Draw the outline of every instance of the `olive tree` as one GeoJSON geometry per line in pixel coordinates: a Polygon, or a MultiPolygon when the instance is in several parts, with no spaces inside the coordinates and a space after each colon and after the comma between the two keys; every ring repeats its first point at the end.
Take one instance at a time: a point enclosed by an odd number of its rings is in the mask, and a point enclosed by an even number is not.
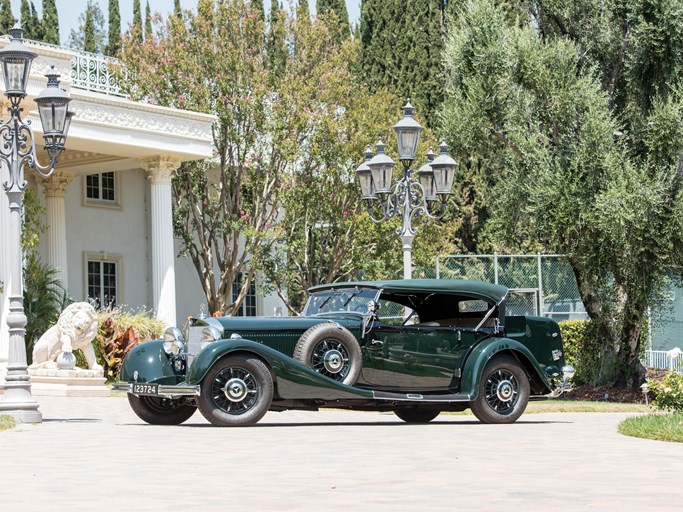
{"type": "Polygon", "coordinates": [[[639,361],[646,308],[658,299],[669,274],[682,262],[683,199],[681,192],[683,141],[683,103],[680,89],[683,9],[672,2],[608,2],[582,0],[580,9],[570,9],[564,2],[492,2],[472,0],[457,9],[446,44],[445,61],[449,82],[443,117],[444,128],[471,179],[484,184],[489,218],[486,234],[500,250],[534,247],[568,255],[582,298],[593,325],[593,346],[599,361],[592,379],[595,384],[638,385],[643,373],[639,361]]]}

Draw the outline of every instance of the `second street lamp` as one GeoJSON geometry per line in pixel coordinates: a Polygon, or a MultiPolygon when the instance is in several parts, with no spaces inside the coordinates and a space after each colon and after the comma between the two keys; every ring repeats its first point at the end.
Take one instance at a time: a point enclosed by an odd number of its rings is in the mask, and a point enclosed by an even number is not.
{"type": "Polygon", "coordinates": [[[419,169],[417,180],[411,176],[411,164],[415,160],[417,147],[422,127],[413,117],[414,110],[409,99],[403,109],[403,118],[393,127],[396,133],[399,151],[399,159],[403,165],[403,177],[392,185],[394,161],[385,152],[385,144],[380,140],[376,145],[377,152],[374,156],[368,146],[365,153],[365,160],[356,170],[360,185],[362,198],[366,201],[368,214],[373,222],[379,223],[400,215],[402,219],[402,226],[396,231],[401,237],[403,248],[404,279],[412,279],[412,243],[416,229],[413,225],[413,220],[439,219],[444,216],[447,200],[451,193],[457,163],[448,153],[448,148],[444,141],[440,146],[440,153],[436,158],[432,150],[427,154],[428,162],[419,169]]]}
{"type": "Polygon", "coordinates": [[[25,328],[27,321],[23,305],[21,232],[24,191],[27,184],[24,178],[24,167],[32,168],[45,178],[53,173],[59,155],[64,149],[68,129],[74,113],[68,107],[71,100],[68,94],[59,87],[58,75],[53,71],[47,74],[48,81],[47,86],[35,99],[43,127],[44,148],[50,158],[49,165],[43,166],[38,162],[35,145],[35,137],[29,121],[23,120],[21,103],[25,96],[31,63],[38,56],[23,44],[23,31],[16,25],[10,32],[10,43],[0,51],[0,58],[5,86],[5,95],[9,100],[9,118],[0,123],[0,181],[9,200],[10,240],[1,242],[11,246],[9,295],[9,313],[6,320],[9,330],[8,363],[4,398],[0,403],[0,414],[12,416],[18,423],[37,423],[43,421],[37,402],[33,399],[27,369],[25,338],[25,328]],[[8,174],[3,170],[6,166],[8,174]]]}

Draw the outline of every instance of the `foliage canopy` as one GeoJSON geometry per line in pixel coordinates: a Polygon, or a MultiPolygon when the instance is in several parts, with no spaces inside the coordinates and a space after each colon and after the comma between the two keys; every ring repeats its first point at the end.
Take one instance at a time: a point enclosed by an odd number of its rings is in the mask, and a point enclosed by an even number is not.
{"type": "Polygon", "coordinates": [[[187,11],[181,19],[175,15],[157,25],[154,38],[138,43],[134,36],[126,38],[122,58],[127,68],[131,95],[165,105],[215,114],[213,133],[215,152],[213,160],[182,165],[173,183],[175,205],[174,220],[175,232],[183,241],[183,253],[193,261],[212,312],[236,313],[259,268],[265,270],[271,286],[283,294],[291,292],[296,296],[311,283],[339,279],[363,264],[354,258],[362,252],[353,240],[359,209],[359,196],[352,173],[363,153],[358,141],[373,140],[378,134],[377,125],[389,129],[389,108],[399,104],[384,92],[372,95],[356,82],[349,71],[357,53],[357,44],[350,41],[340,45],[324,20],[313,21],[308,17],[293,17],[274,6],[266,27],[260,6],[242,0],[200,1],[196,13],[187,11]],[[325,254],[326,261],[308,258],[311,250],[298,250],[308,242],[316,225],[323,226],[335,251],[325,254]],[[326,268],[313,278],[302,278],[289,290],[295,275],[308,275],[316,264],[326,268]],[[287,246],[279,244],[287,234],[287,246]],[[240,291],[233,295],[233,284],[240,291]]]}
{"type": "Polygon", "coordinates": [[[571,6],[563,2],[494,2],[470,0],[456,9],[445,51],[448,86],[443,119],[444,130],[463,164],[460,185],[471,185],[490,208],[480,201],[476,213],[487,226],[478,236],[500,250],[541,249],[568,255],[599,346],[600,366],[592,382],[637,385],[641,379],[639,356],[645,310],[657,300],[672,265],[680,265],[683,246],[681,226],[683,199],[681,193],[683,138],[681,90],[683,42],[683,6],[673,1],[643,1],[609,2],[585,0],[571,6]]]}

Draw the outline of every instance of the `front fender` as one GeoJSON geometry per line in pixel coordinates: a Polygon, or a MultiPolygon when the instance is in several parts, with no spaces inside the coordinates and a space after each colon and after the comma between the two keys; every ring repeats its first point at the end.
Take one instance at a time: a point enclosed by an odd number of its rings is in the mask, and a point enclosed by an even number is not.
{"type": "Polygon", "coordinates": [[[212,366],[220,359],[232,353],[251,354],[263,360],[270,368],[277,386],[277,395],[283,399],[316,399],[329,400],[351,398],[372,398],[372,392],[340,383],[321,374],[280,352],[258,342],[240,338],[240,339],[221,340],[213,342],[203,349],[194,360],[188,372],[186,380],[188,384],[200,384],[212,366]]]}
{"type": "Polygon", "coordinates": [[[469,355],[463,368],[461,383],[461,393],[469,395],[473,401],[477,397],[480,383],[483,373],[485,367],[492,357],[503,352],[510,353],[518,357],[528,372],[529,370],[528,366],[524,363],[524,359],[526,359],[538,376],[550,390],[552,387],[536,359],[527,347],[519,342],[508,338],[489,338],[475,347],[469,355]]]}
{"type": "Polygon", "coordinates": [[[184,375],[174,370],[169,357],[164,350],[162,340],[153,340],[141,344],[135,347],[129,352],[121,366],[120,379],[123,382],[133,382],[135,379],[134,375],[137,370],[137,382],[156,383],[167,385],[173,385],[178,384],[184,380],[184,375]]]}

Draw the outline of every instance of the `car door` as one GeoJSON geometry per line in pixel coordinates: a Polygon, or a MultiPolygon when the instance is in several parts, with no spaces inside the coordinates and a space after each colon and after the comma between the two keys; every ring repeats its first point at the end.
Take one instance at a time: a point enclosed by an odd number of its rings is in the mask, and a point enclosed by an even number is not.
{"type": "Polygon", "coordinates": [[[405,325],[390,325],[376,322],[369,334],[367,342],[364,348],[363,380],[375,386],[413,390],[438,390],[452,387],[453,379],[460,377],[460,368],[462,360],[473,340],[473,333],[468,333],[452,327],[405,325]]]}

